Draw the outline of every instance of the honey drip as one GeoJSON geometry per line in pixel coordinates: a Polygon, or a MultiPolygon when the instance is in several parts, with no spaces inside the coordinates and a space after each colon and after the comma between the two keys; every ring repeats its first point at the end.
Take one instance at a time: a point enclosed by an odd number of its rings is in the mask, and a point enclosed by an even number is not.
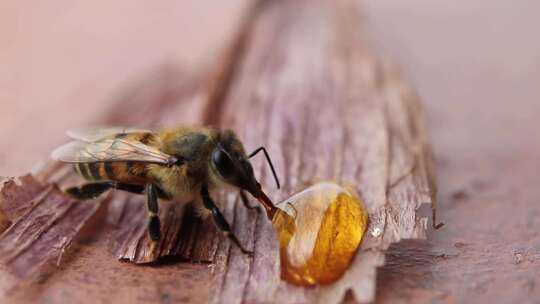
{"type": "Polygon", "coordinates": [[[341,277],[351,262],[360,244],[366,229],[368,217],[367,212],[361,200],[354,190],[329,182],[316,184],[292,196],[278,205],[273,215],[272,222],[278,233],[280,247],[281,275],[284,280],[297,285],[308,286],[331,283],[341,277]]]}

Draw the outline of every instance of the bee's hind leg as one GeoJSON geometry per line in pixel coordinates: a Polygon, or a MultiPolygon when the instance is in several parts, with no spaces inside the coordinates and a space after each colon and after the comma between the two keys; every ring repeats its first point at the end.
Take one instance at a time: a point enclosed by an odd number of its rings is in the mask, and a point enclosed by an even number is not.
{"type": "Polygon", "coordinates": [[[158,195],[164,195],[152,183],[145,186],[114,182],[115,181],[108,181],[106,182],[101,182],[89,183],[79,186],[69,188],[65,191],[71,196],[80,200],[84,200],[96,198],[108,190],[112,188],[137,194],[146,194],[146,200],[148,216],[149,217],[148,228],[149,235],[152,241],[159,241],[161,237],[160,220],[158,216],[158,195]]]}
{"type": "Polygon", "coordinates": [[[251,255],[254,253],[244,248],[232,231],[229,225],[224,217],[210,196],[207,187],[203,186],[201,190],[201,194],[205,208],[211,211],[214,220],[219,229],[223,231],[226,236],[239,247],[241,251],[245,254],[251,255]]]}
{"type": "Polygon", "coordinates": [[[69,188],[65,190],[66,193],[75,198],[80,200],[84,200],[95,199],[108,190],[112,188],[129,192],[138,194],[142,194],[145,190],[143,186],[127,184],[110,181],[103,182],[99,182],[87,183],[82,185],[69,188]]]}
{"type": "Polygon", "coordinates": [[[77,199],[82,200],[87,200],[96,198],[105,192],[113,187],[110,183],[89,183],[77,186],[66,189],[65,192],[69,195],[77,199]]]}
{"type": "Polygon", "coordinates": [[[159,241],[161,237],[160,220],[158,214],[158,193],[155,186],[152,184],[146,184],[146,194],[147,210],[149,219],[148,226],[148,230],[150,238],[155,242],[159,241]]]}

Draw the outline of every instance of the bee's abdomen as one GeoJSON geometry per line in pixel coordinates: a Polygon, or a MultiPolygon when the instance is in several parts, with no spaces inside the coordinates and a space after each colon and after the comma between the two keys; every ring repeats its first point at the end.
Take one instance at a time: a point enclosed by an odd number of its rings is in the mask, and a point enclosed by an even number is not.
{"type": "Polygon", "coordinates": [[[107,179],[102,176],[99,171],[99,166],[100,168],[101,163],[75,163],[74,166],[75,171],[81,176],[87,180],[92,181],[107,179]]]}
{"type": "Polygon", "coordinates": [[[108,180],[131,184],[146,184],[146,173],[147,171],[145,163],[126,161],[121,162],[107,162],[85,163],[78,163],[74,164],[74,168],[77,174],[78,174],[88,181],[103,181],[108,180]]]}

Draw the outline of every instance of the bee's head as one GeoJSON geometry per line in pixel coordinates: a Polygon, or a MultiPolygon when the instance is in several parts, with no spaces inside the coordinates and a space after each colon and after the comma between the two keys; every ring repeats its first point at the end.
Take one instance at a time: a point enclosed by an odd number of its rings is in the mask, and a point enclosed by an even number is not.
{"type": "Polygon", "coordinates": [[[255,178],[253,169],[244,150],[242,143],[238,139],[232,131],[222,131],[217,145],[212,152],[211,159],[213,166],[223,180],[227,183],[238,187],[249,192],[255,197],[259,197],[261,189],[260,185],[255,178]]]}
{"type": "Polygon", "coordinates": [[[224,182],[235,186],[247,191],[261,202],[266,209],[270,219],[275,211],[275,207],[262,190],[261,186],[255,177],[252,165],[249,161],[249,157],[245,152],[243,145],[232,131],[228,130],[220,133],[218,143],[212,152],[211,159],[212,165],[224,182]]]}

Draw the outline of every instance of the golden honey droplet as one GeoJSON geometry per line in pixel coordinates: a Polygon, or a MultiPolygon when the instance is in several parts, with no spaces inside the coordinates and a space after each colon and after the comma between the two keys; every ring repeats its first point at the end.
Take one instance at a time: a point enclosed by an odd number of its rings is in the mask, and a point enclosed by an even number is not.
{"type": "Polygon", "coordinates": [[[354,190],[334,183],[326,182],[316,184],[292,196],[278,205],[278,209],[275,213],[272,222],[278,233],[280,245],[281,269],[281,275],[284,280],[294,284],[306,286],[331,283],[341,277],[349,265],[360,244],[367,227],[367,212],[361,200],[354,190]]]}

